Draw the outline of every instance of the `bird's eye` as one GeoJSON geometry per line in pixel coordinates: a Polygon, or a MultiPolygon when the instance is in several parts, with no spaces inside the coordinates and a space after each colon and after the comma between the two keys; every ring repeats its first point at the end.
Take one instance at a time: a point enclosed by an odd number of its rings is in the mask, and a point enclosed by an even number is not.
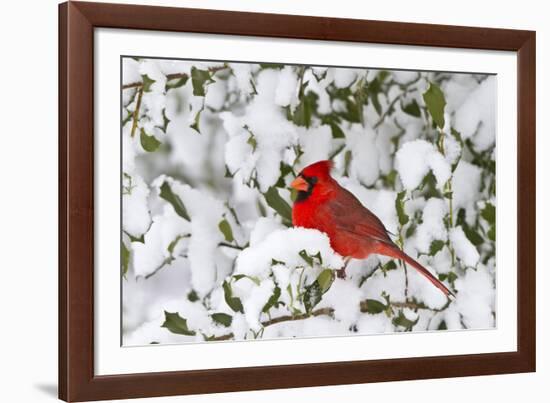
{"type": "Polygon", "coordinates": [[[318,181],[318,178],[316,177],[313,177],[309,178],[309,181],[311,185],[315,185],[318,181]]]}

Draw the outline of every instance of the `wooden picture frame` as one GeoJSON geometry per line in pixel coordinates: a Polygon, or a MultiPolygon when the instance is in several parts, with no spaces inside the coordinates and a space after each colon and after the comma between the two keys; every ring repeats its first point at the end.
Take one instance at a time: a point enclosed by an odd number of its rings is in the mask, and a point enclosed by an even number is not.
{"type": "Polygon", "coordinates": [[[59,5],[59,398],[68,401],[99,400],[328,385],[527,372],[535,371],[535,222],[535,32],[526,31],[313,17],[129,5],[70,2],[59,5]],[[511,51],[517,52],[518,67],[517,140],[518,203],[517,332],[518,348],[516,352],[275,366],[270,366],[106,376],[94,376],[94,55],[93,30],[98,27],[303,39],[511,51]]]}

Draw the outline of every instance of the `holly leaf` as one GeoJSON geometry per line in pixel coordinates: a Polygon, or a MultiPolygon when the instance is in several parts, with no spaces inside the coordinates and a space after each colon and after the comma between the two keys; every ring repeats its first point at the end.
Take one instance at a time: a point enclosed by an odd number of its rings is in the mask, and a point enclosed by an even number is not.
{"type": "Polygon", "coordinates": [[[410,331],[419,320],[419,318],[418,318],[414,321],[413,321],[409,319],[404,315],[403,311],[399,311],[398,316],[397,316],[393,318],[392,322],[395,326],[399,326],[405,328],[406,331],[410,331]]]}
{"type": "Polygon", "coordinates": [[[232,229],[226,218],[222,219],[218,225],[219,230],[221,231],[224,236],[225,240],[228,242],[233,242],[234,238],[233,234],[232,229]]]}
{"type": "Polygon", "coordinates": [[[404,200],[406,196],[406,190],[403,190],[397,194],[395,205],[398,217],[399,223],[402,227],[403,226],[409,222],[409,217],[405,212],[404,204],[404,200]]]}
{"type": "Polygon", "coordinates": [[[152,135],[148,135],[143,128],[141,128],[140,133],[140,142],[143,149],[148,152],[153,152],[157,150],[160,145],[161,144],[163,144],[152,135]]]}
{"type": "Polygon", "coordinates": [[[410,103],[406,104],[401,103],[401,109],[406,113],[412,116],[416,117],[420,117],[421,115],[421,111],[419,106],[416,100],[414,98],[410,103]]]}
{"type": "Polygon", "coordinates": [[[205,96],[205,86],[215,81],[211,77],[211,73],[207,70],[203,70],[192,67],[191,70],[191,75],[193,90],[193,95],[198,96],[205,96]]]}
{"type": "Polygon", "coordinates": [[[168,183],[164,182],[161,186],[159,196],[171,204],[177,214],[186,220],[190,222],[190,218],[183,203],[178,195],[174,193],[168,183]]]}
{"type": "Polygon", "coordinates": [[[186,84],[189,78],[187,75],[183,75],[182,77],[178,78],[172,79],[166,82],[165,88],[165,92],[166,91],[173,89],[179,88],[186,84]]]}
{"type": "Polygon", "coordinates": [[[332,122],[328,125],[330,125],[332,136],[332,138],[336,139],[341,138],[345,138],[345,134],[344,133],[338,124],[334,122],[332,122]]]}
{"type": "Polygon", "coordinates": [[[232,291],[230,283],[226,281],[224,281],[223,286],[224,293],[224,297],[225,301],[230,308],[235,312],[245,313],[244,312],[243,306],[241,301],[238,297],[234,297],[232,291]]]}
{"type": "Polygon", "coordinates": [[[322,293],[326,293],[330,288],[335,278],[334,273],[333,271],[329,269],[325,269],[318,276],[316,281],[318,282],[321,289],[322,293]]]}
{"type": "Polygon", "coordinates": [[[496,214],[496,210],[494,205],[490,203],[486,203],[485,208],[481,211],[481,215],[489,224],[493,225],[495,224],[496,214]]]}
{"type": "Polygon", "coordinates": [[[144,92],[150,92],[152,84],[155,83],[155,80],[151,79],[147,74],[143,74],[142,77],[142,87],[144,92]]]}
{"type": "Polygon", "coordinates": [[[438,84],[430,83],[428,90],[423,94],[423,98],[427,108],[433,120],[437,126],[441,129],[443,129],[445,123],[444,116],[444,108],[446,104],[445,98],[443,93],[438,84]]]}
{"type": "Polygon", "coordinates": [[[292,214],[292,210],[290,206],[279,194],[276,188],[272,185],[264,195],[266,201],[268,205],[272,208],[282,217],[286,220],[290,222],[292,221],[291,214],[292,214]]]}
{"type": "Polygon", "coordinates": [[[383,312],[386,310],[387,306],[381,302],[377,300],[373,299],[367,299],[366,302],[366,312],[370,314],[378,314],[383,312]]]}
{"type": "Polygon", "coordinates": [[[225,313],[215,313],[211,315],[211,317],[214,322],[222,325],[226,327],[227,327],[231,326],[232,322],[232,316],[225,313]]]}
{"type": "Polygon", "coordinates": [[[302,95],[301,99],[294,112],[292,117],[292,121],[298,126],[311,127],[312,117],[313,113],[317,110],[317,104],[318,96],[316,93],[310,91],[306,95],[302,95]]]}
{"type": "Polygon", "coordinates": [[[177,334],[183,335],[192,336],[196,334],[196,332],[189,329],[187,325],[187,320],[183,318],[177,313],[171,313],[164,310],[165,317],[165,321],[161,327],[167,328],[171,332],[177,334]]]}
{"type": "Polygon", "coordinates": [[[305,292],[303,298],[303,302],[307,312],[310,313],[317,304],[321,301],[323,293],[320,285],[317,280],[310,285],[305,287],[305,292]]]}
{"type": "Polygon", "coordinates": [[[121,247],[122,267],[122,273],[125,278],[127,273],[128,272],[130,255],[130,251],[125,245],[122,241],[121,243],[121,247]]]}
{"type": "Polygon", "coordinates": [[[262,309],[262,312],[267,313],[271,307],[275,306],[279,303],[279,299],[281,294],[281,290],[280,287],[276,286],[273,293],[268,300],[262,309]]]}
{"type": "Polygon", "coordinates": [[[445,244],[445,242],[441,240],[433,240],[430,246],[430,250],[429,255],[431,256],[435,256],[438,252],[442,250],[445,244]]]}

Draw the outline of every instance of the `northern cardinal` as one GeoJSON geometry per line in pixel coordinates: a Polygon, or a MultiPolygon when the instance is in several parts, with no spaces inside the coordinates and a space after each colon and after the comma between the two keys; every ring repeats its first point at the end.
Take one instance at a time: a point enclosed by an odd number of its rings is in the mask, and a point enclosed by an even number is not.
{"type": "Polygon", "coordinates": [[[401,250],[390,238],[386,229],[380,219],[365,207],[361,203],[352,193],[342,187],[331,177],[330,172],[332,165],[332,161],[319,161],[304,168],[290,186],[298,191],[292,210],[292,221],[294,226],[315,229],[327,234],[333,249],[339,254],[345,258],[346,265],[350,258],[363,259],[374,253],[402,260],[414,268],[447,296],[454,295],[447,287],[420,264],[401,250]]]}

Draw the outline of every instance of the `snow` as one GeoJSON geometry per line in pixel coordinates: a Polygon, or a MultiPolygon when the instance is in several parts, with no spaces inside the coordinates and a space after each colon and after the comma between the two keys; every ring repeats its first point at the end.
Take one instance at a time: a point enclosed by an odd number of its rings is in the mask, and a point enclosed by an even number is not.
{"type": "Polygon", "coordinates": [[[227,92],[226,91],[226,84],[223,80],[218,80],[213,83],[209,84],[206,88],[205,105],[215,110],[220,110],[223,106],[225,102],[227,92]]]}
{"type": "Polygon", "coordinates": [[[263,308],[273,293],[273,291],[275,286],[272,280],[263,280],[259,286],[252,289],[244,304],[245,317],[248,324],[249,328],[255,331],[259,331],[262,327],[259,320],[263,308]]]}
{"type": "Polygon", "coordinates": [[[478,167],[466,161],[461,160],[456,168],[452,178],[453,198],[453,203],[456,209],[463,207],[464,208],[470,208],[477,199],[477,193],[481,183],[481,169],[478,167]]]}
{"type": "Polygon", "coordinates": [[[298,134],[303,153],[300,160],[300,169],[312,163],[322,160],[326,160],[331,152],[332,142],[332,135],[331,128],[327,125],[323,125],[321,126],[307,129],[302,127],[298,128],[298,134]]]}
{"type": "Polygon", "coordinates": [[[343,266],[343,261],[341,257],[334,252],[330,246],[329,240],[327,235],[317,230],[301,228],[291,228],[287,229],[274,231],[261,242],[242,251],[239,255],[236,261],[235,273],[263,277],[268,275],[271,268],[272,260],[284,262],[287,267],[302,267],[307,264],[299,254],[303,249],[311,256],[320,253],[323,261],[323,266],[327,268],[338,269],[343,266]]]}
{"type": "Polygon", "coordinates": [[[454,122],[457,129],[461,134],[463,138],[472,138],[475,148],[479,151],[484,151],[494,144],[496,130],[495,126],[496,94],[496,76],[489,76],[470,94],[465,102],[457,109],[454,122]]]}
{"type": "Polygon", "coordinates": [[[250,233],[250,245],[254,246],[264,241],[267,236],[277,230],[282,230],[283,226],[276,220],[272,218],[260,217],[256,222],[254,227],[250,233]]]}
{"type": "Polygon", "coordinates": [[[344,88],[349,87],[355,80],[358,74],[352,69],[336,68],[333,69],[334,81],[335,86],[339,88],[344,88]]]}
{"type": "Polygon", "coordinates": [[[495,295],[494,286],[492,277],[484,267],[480,265],[477,270],[468,269],[464,277],[456,280],[457,294],[457,298],[455,302],[456,308],[462,317],[464,324],[470,328],[489,328],[495,326],[495,319],[493,315],[495,295]]]}
{"type": "Polygon", "coordinates": [[[367,185],[372,185],[379,178],[379,173],[378,150],[375,143],[375,132],[371,129],[366,130],[357,124],[354,124],[346,134],[346,141],[347,147],[352,153],[353,157],[350,166],[350,177],[357,179],[358,181],[367,185]]]}
{"type": "Polygon", "coordinates": [[[123,193],[122,202],[122,218],[124,231],[137,238],[147,231],[151,223],[151,218],[149,212],[147,201],[150,191],[143,179],[137,173],[123,179],[123,185],[130,189],[123,193]]]}
{"type": "Polygon", "coordinates": [[[296,96],[298,91],[298,79],[292,68],[289,66],[285,66],[281,71],[278,80],[278,84],[275,93],[275,103],[280,106],[287,106],[292,103],[295,105],[297,98],[296,96]]]}
{"type": "Polygon", "coordinates": [[[419,252],[425,253],[429,253],[431,243],[435,240],[447,241],[447,233],[444,222],[444,218],[448,211],[448,207],[444,200],[436,198],[430,198],[424,207],[422,213],[422,223],[417,227],[415,240],[416,242],[416,247],[419,252]]]}
{"type": "Polygon", "coordinates": [[[444,156],[440,153],[434,145],[424,140],[416,140],[405,143],[396,154],[396,167],[404,187],[408,190],[414,190],[419,186],[426,175],[431,170],[436,178],[438,187],[442,187],[451,176],[450,164],[446,161],[444,156]]]}
{"type": "MultiPolygon", "coordinates": [[[[222,202],[210,196],[187,185],[183,185],[176,181],[169,181],[171,185],[172,191],[180,197],[191,219],[191,234],[188,250],[188,258],[190,262],[191,274],[191,282],[194,289],[202,295],[208,293],[215,283],[217,276],[217,271],[216,262],[211,258],[219,252],[217,246],[223,240],[223,236],[218,227],[218,225],[222,218],[224,211],[222,202]]],[[[161,177],[156,182],[157,187],[161,185],[165,178],[161,177]]]]}
{"type": "Polygon", "coordinates": [[[462,260],[464,264],[470,267],[475,267],[478,263],[480,257],[479,253],[475,247],[468,239],[465,235],[462,227],[458,226],[451,229],[449,235],[449,239],[451,244],[455,251],[458,258],[462,260]]]}
{"type": "Polygon", "coordinates": [[[280,163],[285,149],[295,143],[297,139],[295,127],[287,120],[281,108],[274,104],[277,89],[278,77],[278,71],[271,69],[261,71],[257,78],[256,88],[258,93],[246,108],[246,114],[242,118],[243,127],[246,125],[255,137],[257,144],[257,151],[258,157],[255,163],[256,178],[261,191],[265,192],[278,180],[280,163]]]}
{"type": "Polygon", "coordinates": [[[318,304],[318,308],[327,307],[332,307],[334,310],[334,318],[349,327],[356,322],[360,315],[360,303],[362,294],[359,288],[351,282],[336,278],[330,289],[323,297],[322,303],[318,304]]]}
{"type": "MultiPolygon", "coordinates": [[[[165,260],[171,256],[168,247],[178,236],[182,236],[190,233],[190,228],[187,222],[181,218],[169,206],[162,215],[153,217],[151,227],[144,235],[144,243],[138,242],[133,242],[132,247],[134,254],[134,271],[137,276],[146,276],[152,273],[162,265],[165,260]]],[[[174,250],[173,255],[177,256],[181,250],[185,242],[179,241],[174,250]]]]}

